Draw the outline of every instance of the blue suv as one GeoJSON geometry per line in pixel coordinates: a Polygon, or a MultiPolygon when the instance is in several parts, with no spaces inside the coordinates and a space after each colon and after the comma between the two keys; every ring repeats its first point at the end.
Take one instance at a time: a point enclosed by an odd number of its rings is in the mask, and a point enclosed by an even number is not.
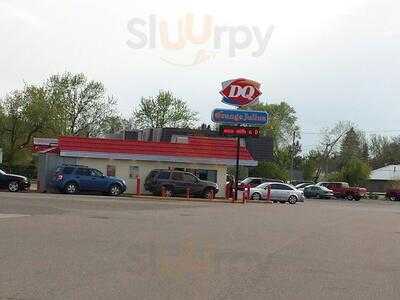
{"type": "Polygon", "coordinates": [[[118,196],[126,191],[126,183],[122,178],[105,176],[99,170],[79,165],[61,165],[56,170],[50,184],[54,188],[61,192],[69,194],[75,194],[81,191],[102,192],[114,196],[118,196]]]}

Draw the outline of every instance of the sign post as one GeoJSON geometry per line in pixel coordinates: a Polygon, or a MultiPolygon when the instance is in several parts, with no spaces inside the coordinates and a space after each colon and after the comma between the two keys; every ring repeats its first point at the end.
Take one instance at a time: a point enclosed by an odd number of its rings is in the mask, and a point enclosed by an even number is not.
{"type": "Polygon", "coordinates": [[[252,80],[241,78],[226,81],[222,83],[222,89],[220,93],[223,97],[222,102],[229,105],[236,106],[237,110],[229,109],[223,109],[217,108],[212,113],[212,121],[216,123],[221,124],[220,129],[220,134],[224,136],[234,137],[237,139],[236,150],[235,190],[233,202],[238,200],[239,177],[240,155],[240,139],[244,137],[258,137],[260,133],[259,126],[262,126],[268,123],[268,112],[245,110],[241,110],[242,107],[257,103],[260,95],[262,94],[260,90],[260,83],[252,80]]]}
{"type": "Polygon", "coordinates": [[[235,188],[234,201],[237,201],[238,199],[238,185],[239,171],[240,153],[240,137],[237,137],[237,143],[236,160],[236,166],[235,183],[235,188]]]}

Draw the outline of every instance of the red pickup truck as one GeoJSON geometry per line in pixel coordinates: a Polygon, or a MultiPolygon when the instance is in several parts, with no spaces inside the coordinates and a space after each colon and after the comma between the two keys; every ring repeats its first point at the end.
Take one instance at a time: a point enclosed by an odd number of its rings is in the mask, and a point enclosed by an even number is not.
{"type": "Polygon", "coordinates": [[[394,201],[400,201],[400,189],[391,189],[387,190],[386,194],[386,198],[391,200],[394,201]]]}
{"type": "Polygon", "coordinates": [[[346,199],[350,201],[354,200],[358,201],[367,194],[367,190],[366,188],[358,187],[350,187],[348,183],[344,182],[320,182],[316,184],[318,185],[316,186],[323,186],[333,191],[334,196],[338,198],[342,198],[346,199]]]}

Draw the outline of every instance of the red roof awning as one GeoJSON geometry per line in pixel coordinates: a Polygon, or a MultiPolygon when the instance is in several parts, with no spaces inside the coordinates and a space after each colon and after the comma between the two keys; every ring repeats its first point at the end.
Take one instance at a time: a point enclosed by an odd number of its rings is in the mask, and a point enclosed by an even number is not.
{"type": "MultiPolygon", "coordinates": [[[[60,137],[59,142],[60,156],[120,159],[158,161],[189,162],[211,164],[234,165],[236,160],[236,139],[199,137],[189,137],[188,143],[178,143],[156,142],[117,140],[113,139],[93,138],[71,137],[60,137]]],[[[240,155],[241,165],[253,166],[257,165],[245,147],[240,147],[240,155]]]]}

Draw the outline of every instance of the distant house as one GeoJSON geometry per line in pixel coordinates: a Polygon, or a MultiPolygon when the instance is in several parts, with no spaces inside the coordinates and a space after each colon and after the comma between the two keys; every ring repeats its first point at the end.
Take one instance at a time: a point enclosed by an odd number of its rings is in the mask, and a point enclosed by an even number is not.
{"type": "Polygon", "coordinates": [[[396,181],[400,181],[400,165],[390,165],[374,170],[371,172],[368,184],[368,190],[372,192],[384,192],[393,185],[396,181]]]}

